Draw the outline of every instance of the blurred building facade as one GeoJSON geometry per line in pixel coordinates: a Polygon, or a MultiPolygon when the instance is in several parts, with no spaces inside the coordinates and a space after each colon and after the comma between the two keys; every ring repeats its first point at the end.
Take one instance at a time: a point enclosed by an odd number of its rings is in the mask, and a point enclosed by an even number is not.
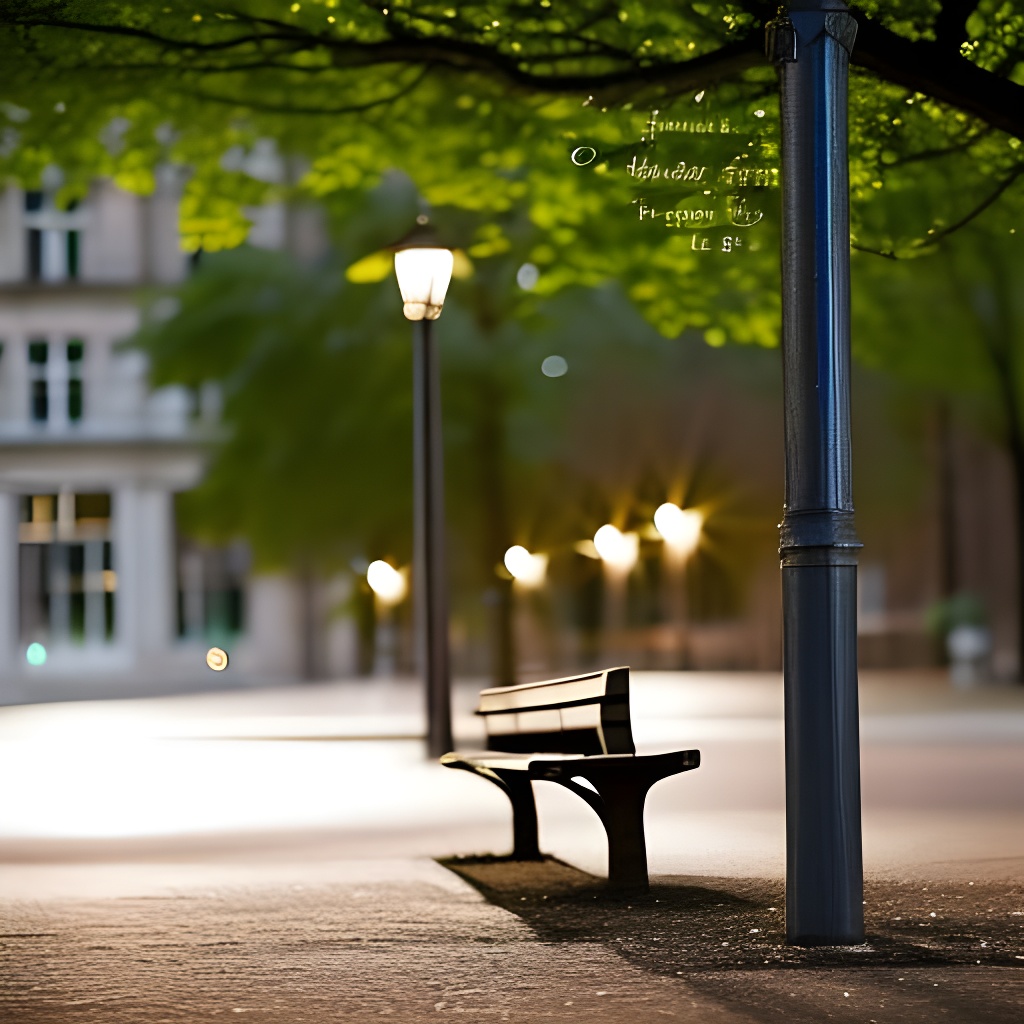
{"type": "MultiPolygon", "coordinates": [[[[249,578],[244,546],[212,551],[177,536],[173,498],[200,480],[213,416],[203,416],[198,398],[181,388],[149,389],[145,355],[119,345],[137,329],[147,290],[175,285],[189,270],[178,236],[179,173],[167,167],[152,195],[141,197],[124,192],[109,181],[96,181],[84,201],[64,210],[54,202],[61,176],[49,170],[40,192],[7,186],[0,197],[0,703],[172,692],[211,683],[204,655],[211,643],[228,648],[232,655],[231,684],[296,677],[302,670],[301,597],[289,580],[249,578]]],[[[278,243],[283,223],[280,211],[268,211],[257,222],[257,240],[278,243]]]]}

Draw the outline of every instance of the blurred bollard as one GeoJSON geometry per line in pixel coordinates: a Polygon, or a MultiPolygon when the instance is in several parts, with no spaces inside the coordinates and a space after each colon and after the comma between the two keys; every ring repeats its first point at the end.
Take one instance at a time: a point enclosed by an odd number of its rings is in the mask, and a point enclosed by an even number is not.
{"type": "Polygon", "coordinates": [[[990,630],[983,626],[963,624],[956,626],[947,633],[945,642],[950,664],[950,678],[955,688],[966,689],[985,681],[989,676],[989,661],[992,649],[992,640],[990,630]]]}

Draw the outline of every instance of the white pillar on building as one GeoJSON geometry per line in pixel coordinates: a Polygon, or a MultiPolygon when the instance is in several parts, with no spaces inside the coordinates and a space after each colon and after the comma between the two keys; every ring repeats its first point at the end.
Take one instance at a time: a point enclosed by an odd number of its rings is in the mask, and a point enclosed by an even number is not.
{"type": "Polygon", "coordinates": [[[28,351],[25,337],[19,334],[3,338],[4,352],[0,365],[0,374],[4,387],[4,403],[2,417],[5,423],[21,426],[27,425],[29,418],[29,397],[30,393],[28,351]]]}
{"type": "Polygon", "coordinates": [[[46,372],[48,399],[48,410],[47,421],[49,430],[62,431],[68,427],[69,365],[67,355],[67,343],[63,340],[51,340],[49,344],[46,372]]]}
{"type": "Polygon", "coordinates": [[[117,582],[114,601],[115,643],[134,657],[139,648],[139,595],[143,569],[139,540],[141,515],[138,489],[130,484],[119,488],[112,494],[112,560],[117,582]]]}
{"type": "Polygon", "coordinates": [[[68,276],[68,231],[52,228],[44,228],[41,232],[41,280],[48,282],[60,282],[66,280],[68,276]]]}
{"type": "Polygon", "coordinates": [[[27,238],[24,222],[24,194],[20,188],[9,186],[0,190],[0,239],[4,240],[0,248],[0,283],[21,283],[25,278],[26,274],[27,254],[26,250],[27,238]]]}
{"type": "Polygon", "coordinates": [[[0,704],[23,699],[20,668],[23,662],[19,638],[19,495],[0,492],[0,704]]]}
{"type": "Polygon", "coordinates": [[[103,566],[104,540],[91,540],[84,543],[83,572],[84,612],[84,635],[86,643],[92,645],[103,644],[106,639],[106,623],[105,592],[103,566]]]}
{"type": "Polygon", "coordinates": [[[126,648],[132,658],[167,653],[175,636],[175,587],[174,564],[173,495],[167,491],[154,488],[127,486],[115,491],[113,512],[114,562],[117,579],[115,606],[116,635],[118,642],[126,648]]]}
{"type": "Polygon", "coordinates": [[[48,587],[49,591],[49,631],[50,639],[54,646],[67,645],[71,639],[71,600],[70,549],[68,545],[59,541],[49,545],[48,587]]]}
{"type": "Polygon", "coordinates": [[[173,504],[173,494],[165,490],[147,489],[140,494],[143,511],[143,554],[144,560],[143,585],[140,595],[144,605],[140,626],[145,650],[167,652],[176,636],[176,588],[174,560],[175,546],[173,504]]]}

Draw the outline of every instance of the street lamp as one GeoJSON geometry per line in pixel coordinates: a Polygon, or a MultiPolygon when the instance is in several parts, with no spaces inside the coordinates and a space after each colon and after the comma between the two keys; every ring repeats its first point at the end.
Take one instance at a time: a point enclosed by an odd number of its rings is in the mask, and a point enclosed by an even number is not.
{"type": "Polygon", "coordinates": [[[395,269],[404,305],[403,312],[406,318],[415,322],[431,321],[439,319],[452,273],[454,259],[451,250],[429,246],[416,246],[399,250],[395,255],[395,269]]]}
{"type": "Polygon", "coordinates": [[[638,537],[636,533],[623,533],[611,524],[605,524],[596,531],[594,538],[594,545],[604,564],[622,575],[627,575],[636,563],[639,554],[638,537]]]}
{"type": "Polygon", "coordinates": [[[688,613],[685,583],[685,572],[686,562],[696,549],[699,543],[704,518],[701,512],[695,509],[683,509],[671,502],[665,502],[657,508],[653,517],[655,528],[664,540],[663,557],[664,578],[662,591],[669,622],[675,626],[677,667],[689,668],[687,625],[688,613]]]}
{"type": "Polygon", "coordinates": [[[379,676],[392,676],[396,668],[396,631],[393,608],[405,598],[408,588],[404,574],[384,560],[375,560],[368,565],[366,572],[367,583],[374,595],[374,653],[373,672],[379,676]]]}
{"type": "Polygon", "coordinates": [[[387,607],[391,607],[400,602],[405,597],[407,590],[405,578],[400,571],[396,569],[384,560],[375,560],[368,565],[366,572],[366,579],[377,600],[387,607]]]}
{"type": "Polygon", "coordinates": [[[542,585],[546,575],[548,564],[548,556],[544,554],[533,554],[521,545],[514,545],[505,552],[503,560],[504,566],[516,582],[527,588],[535,588],[542,585]]]}
{"type": "Polygon", "coordinates": [[[628,578],[638,559],[639,553],[639,536],[634,532],[624,533],[611,524],[605,524],[596,531],[593,542],[603,566],[603,602],[604,653],[613,663],[623,660],[627,623],[628,589],[628,578]]]}
{"type": "Polygon", "coordinates": [[[395,266],[405,317],[414,322],[414,614],[417,660],[426,682],[428,755],[436,758],[452,750],[447,582],[446,578],[443,452],[438,358],[430,324],[440,315],[453,267],[453,252],[430,243],[423,230],[409,237],[395,254],[395,266]]]}
{"type": "Polygon", "coordinates": [[[693,509],[682,509],[673,503],[667,502],[659,506],[653,517],[655,527],[666,543],[666,547],[686,557],[696,549],[703,523],[703,516],[700,511],[693,509]]]}

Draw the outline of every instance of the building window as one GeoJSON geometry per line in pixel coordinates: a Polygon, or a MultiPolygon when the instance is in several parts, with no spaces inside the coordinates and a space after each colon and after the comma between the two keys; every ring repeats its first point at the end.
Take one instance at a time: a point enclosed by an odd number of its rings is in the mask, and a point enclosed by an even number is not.
{"type": "Polygon", "coordinates": [[[83,418],[83,390],[82,371],[84,356],[84,342],[79,339],[71,339],[67,343],[68,379],[67,413],[69,422],[77,423],[83,418]]]}
{"type": "Polygon", "coordinates": [[[111,501],[109,493],[76,494],[65,491],[59,494],[22,495],[19,554],[19,599],[21,639],[25,642],[88,644],[105,643],[113,639],[117,583],[110,537],[111,501]]]}
{"type": "Polygon", "coordinates": [[[30,339],[28,346],[29,374],[29,413],[32,423],[49,424],[80,423],[84,414],[84,394],[83,371],[85,352],[85,342],[74,337],[62,345],[42,339],[30,339]]]}
{"type": "Polygon", "coordinates": [[[33,422],[46,423],[49,417],[49,384],[47,372],[48,366],[49,344],[44,340],[35,339],[29,341],[28,354],[30,369],[29,381],[30,393],[30,417],[33,422]]]}
{"type": "Polygon", "coordinates": [[[51,192],[30,191],[25,194],[25,223],[27,231],[28,278],[33,281],[53,283],[78,279],[80,264],[80,238],[83,219],[78,202],[73,202],[65,208],[58,208],[51,192]]]}
{"type": "Polygon", "coordinates": [[[179,537],[178,564],[178,636],[222,645],[237,638],[245,629],[245,582],[249,569],[249,552],[243,543],[224,548],[210,548],[179,537]]]}

